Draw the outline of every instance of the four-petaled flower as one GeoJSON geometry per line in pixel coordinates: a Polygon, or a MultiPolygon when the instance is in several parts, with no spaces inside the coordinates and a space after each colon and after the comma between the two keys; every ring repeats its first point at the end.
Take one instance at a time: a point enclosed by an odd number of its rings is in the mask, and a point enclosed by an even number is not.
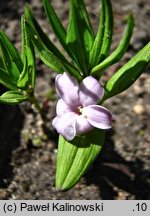
{"type": "Polygon", "coordinates": [[[87,77],[79,84],[76,79],[72,77],[66,73],[62,73],[64,74],[57,75],[55,83],[56,87],[56,91],[61,99],[59,99],[56,108],[56,112],[57,116],[53,119],[52,124],[59,134],[61,134],[64,138],[68,140],[72,140],[76,135],[80,135],[90,131],[95,127],[101,129],[107,129],[111,128],[112,120],[112,114],[105,108],[99,105],[96,105],[99,100],[103,97],[104,93],[104,89],[100,84],[94,77],[90,76],[87,77]]]}

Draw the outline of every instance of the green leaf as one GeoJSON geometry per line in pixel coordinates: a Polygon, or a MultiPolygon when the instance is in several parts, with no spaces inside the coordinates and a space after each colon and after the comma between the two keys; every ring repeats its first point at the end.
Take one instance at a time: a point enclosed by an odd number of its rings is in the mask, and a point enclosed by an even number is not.
{"type": "Polygon", "coordinates": [[[28,47],[26,47],[25,52],[27,58],[28,72],[28,77],[29,81],[28,79],[29,84],[32,88],[34,91],[35,85],[35,74],[36,70],[35,61],[35,56],[34,51],[32,46],[28,47]]]}
{"type": "Polygon", "coordinates": [[[28,5],[26,4],[25,10],[26,24],[26,28],[29,35],[32,40],[33,43],[36,48],[41,59],[44,63],[54,70],[60,73],[61,72],[64,70],[59,60],[53,53],[54,51],[57,52],[57,49],[42,30],[38,23],[31,12],[31,11],[28,5]],[[51,48],[51,50],[49,50],[45,44],[46,43],[47,45],[48,43],[51,48]]]}
{"type": "Polygon", "coordinates": [[[24,50],[27,46],[28,47],[32,46],[32,44],[26,29],[26,25],[25,24],[26,20],[25,15],[22,15],[21,18],[21,30],[22,44],[22,59],[24,56],[24,50]]]}
{"type": "Polygon", "coordinates": [[[47,48],[44,44],[40,37],[34,28],[27,22],[26,23],[26,27],[31,38],[33,43],[37,50],[40,58],[45,64],[57,72],[60,73],[64,71],[63,67],[60,62],[58,58],[49,50],[47,48]]]}
{"type": "MultiPolygon", "coordinates": [[[[25,89],[28,85],[29,79],[28,68],[27,55],[26,57],[24,53],[24,67],[22,73],[21,73],[17,83],[17,85],[20,89],[21,88],[25,89]]],[[[24,51],[25,53],[25,48],[24,51]]]]}
{"type": "Polygon", "coordinates": [[[0,98],[0,103],[2,103],[10,105],[15,105],[27,100],[29,98],[21,93],[22,92],[16,91],[7,91],[7,92],[1,95],[0,98]]]}
{"type": "Polygon", "coordinates": [[[94,39],[94,36],[92,27],[83,1],[81,0],[70,0],[70,12],[69,25],[67,35],[66,42],[69,48],[73,54],[76,58],[76,63],[77,61],[78,65],[82,70],[85,75],[87,75],[88,69],[89,53],[92,47],[94,39]]]}
{"type": "Polygon", "coordinates": [[[126,29],[123,35],[122,39],[119,44],[117,48],[103,61],[98,65],[93,68],[91,72],[92,75],[96,75],[96,76],[100,77],[103,71],[108,67],[113,64],[117,62],[122,58],[126,51],[129,45],[131,37],[133,32],[134,24],[134,20],[132,15],[131,14],[128,18],[127,28],[126,29]]]}
{"type": "Polygon", "coordinates": [[[14,63],[13,57],[11,57],[8,49],[6,45],[0,37],[0,44],[2,55],[3,62],[4,66],[4,70],[6,70],[9,75],[14,82],[17,82],[18,78],[20,74],[20,73],[15,62],[14,63]]]}
{"type": "Polygon", "coordinates": [[[57,48],[51,41],[48,37],[43,31],[33,15],[30,8],[28,4],[26,4],[25,10],[25,14],[26,20],[28,24],[29,25],[31,26],[35,34],[35,36],[39,37],[42,42],[47,48],[49,50],[56,56],[59,58],[62,58],[63,56],[59,51],[57,48]]]}
{"type": "Polygon", "coordinates": [[[3,60],[3,58],[1,56],[1,49],[0,52],[0,68],[4,69],[5,71],[5,66],[3,60]]]}
{"type": "Polygon", "coordinates": [[[0,30],[0,34],[1,42],[3,42],[4,47],[6,48],[8,53],[9,53],[11,59],[15,62],[16,66],[18,69],[18,71],[22,71],[23,67],[23,65],[21,57],[18,51],[13,44],[8,38],[2,30],[0,30]]]}
{"type": "Polygon", "coordinates": [[[30,84],[30,88],[34,89],[35,85],[35,58],[34,49],[29,37],[26,30],[25,19],[25,18],[23,15],[21,19],[22,38],[22,56],[24,64],[24,67],[22,73],[20,75],[17,85],[21,88],[27,88],[30,84]]]}
{"type": "Polygon", "coordinates": [[[112,9],[111,0],[103,0],[102,3],[102,9],[103,11],[101,17],[102,21],[100,23],[98,32],[96,37],[95,44],[93,48],[94,50],[93,50],[91,55],[94,53],[94,61],[95,66],[96,64],[102,62],[107,56],[109,52],[111,43],[112,42],[113,28],[113,13],[112,9]],[[103,37],[103,41],[101,43],[101,41],[103,37]],[[94,52],[95,50],[96,52],[96,54],[95,55],[94,52]],[[103,35],[100,35],[101,34],[103,35]]]}
{"type": "Polygon", "coordinates": [[[18,89],[17,88],[16,84],[15,84],[7,72],[8,71],[6,71],[1,68],[0,69],[0,83],[9,89],[14,90],[18,89]]]}
{"type": "Polygon", "coordinates": [[[37,50],[42,61],[48,66],[52,68],[58,72],[59,73],[64,71],[65,70],[69,72],[77,78],[80,79],[81,77],[81,76],[78,70],[70,63],[68,61],[60,52],[54,45],[43,31],[34,17],[28,5],[26,5],[25,12],[25,16],[27,20],[26,25],[33,43],[37,50]]]}
{"type": "Polygon", "coordinates": [[[69,49],[67,45],[66,44],[66,38],[67,34],[65,29],[56,13],[55,14],[55,10],[54,10],[50,1],[51,0],[43,0],[43,2],[44,8],[50,23],[53,29],[55,34],[59,40],[61,44],[66,51],[69,55],[70,57],[74,59],[74,58],[69,49]]]}
{"type": "Polygon", "coordinates": [[[125,90],[133,84],[136,80],[142,73],[146,67],[150,62],[150,42],[141,50],[128,62],[113,75],[108,81],[105,86],[105,94],[103,100],[103,101],[107,99],[120,93],[125,90]]]}
{"type": "Polygon", "coordinates": [[[10,69],[12,65],[11,63],[12,61],[11,56],[10,56],[6,46],[5,45],[2,39],[0,37],[0,44],[1,52],[3,63],[5,70],[7,70],[8,74],[10,70],[10,69]]]}
{"type": "Polygon", "coordinates": [[[67,33],[66,35],[66,31],[57,15],[54,10],[50,2],[50,0],[43,0],[44,9],[45,9],[47,16],[52,27],[56,35],[60,41],[62,45],[66,47],[66,43],[65,42],[67,33]]]}
{"type": "Polygon", "coordinates": [[[105,11],[106,1],[104,0],[101,1],[100,15],[100,19],[99,24],[98,31],[95,38],[92,49],[91,48],[90,57],[90,67],[93,68],[93,66],[97,65],[99,61],[99,58],[102,46],[104,34],[105,26],[105,11]]]}
{"type": "Polygon", "coordinates": [[[65,140],[61,135],[59,138],[59,142],[57,160],[56,181],[56,188],[59,190],[67,190],[71,188],[77,183],[87,170],[96,158],[101,150],[102,146],[104,142],[104,136],[105,132],[101,130],[96,129],[89,133],[85,136],[76,137],[73,141],[69,142],[65,140]]]}

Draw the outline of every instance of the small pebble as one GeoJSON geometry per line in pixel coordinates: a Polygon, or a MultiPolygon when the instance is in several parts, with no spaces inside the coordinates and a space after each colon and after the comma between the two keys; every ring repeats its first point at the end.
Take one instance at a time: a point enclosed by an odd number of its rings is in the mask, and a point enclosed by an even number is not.
{"type": "Polygon", "coordinates": [[[139,115],[144,113],[145,110],[144,109],[143,105],[139,104],[135,104],[137,105],[134,105],[133,110],[135,113],[139,115]]]}

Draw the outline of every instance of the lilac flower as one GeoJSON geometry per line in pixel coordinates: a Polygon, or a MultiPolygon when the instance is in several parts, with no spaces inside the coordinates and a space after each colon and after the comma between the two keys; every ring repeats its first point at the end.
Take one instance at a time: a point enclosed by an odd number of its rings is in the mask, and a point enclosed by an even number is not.
{"type": "Polygon", "coordinates": [[[87,132],[91,131],[94,127],[102,129],[107,129],[111,128],[112,118],[112,114],[105,108],[99,105],[96,105],[99,100],[103,97],[104,93],[104,89],[100,84],[94,77],[90,76],[86,77],[79,85],[77,80],[66,73],[60,74],[62,75],[57,75],[56,80],[56,90],[58,94],[61,99],[59,99],[57,104],[56,111],[57,116],[53,119],[52,124],[59,134],[61,134],[64,138],[68,140],[72,140],[76,135],[84,134],[87,132]]]}

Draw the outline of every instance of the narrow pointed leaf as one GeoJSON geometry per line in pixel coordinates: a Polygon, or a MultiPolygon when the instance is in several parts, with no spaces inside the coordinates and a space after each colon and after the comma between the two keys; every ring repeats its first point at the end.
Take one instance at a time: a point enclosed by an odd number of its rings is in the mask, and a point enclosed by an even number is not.
{"type": "Polygon", "coordinates": [[[18,78],[20,74],[20,73],[16,64],[14,61],[13,56],[10,55],[9,50],[4,41],[0,38],[0,44],[2,55],[2,57],[4,65],[4,71],[5,69],[13,81],[17,82],[18,78]]]}
{"type": "Polygon", "coordinates": [[[1,68],[0,69],[0,83],[9,89],[14,90],[18,89],[17,88],[16,84],[13,82],[11,78],[6,71],[1,68]]]}
{"type": "Polygon", "coordinates": [[[28,66],[27,58],[28,57],[24,56],[24,67],[22,73],[21,73],[17,83],[17,86],[20,88],[26,88],[27,85],[29,81],[28,66]]]}
{"type": "Polygon", "coordinates": [[[132,15],[131,14],[128,18],[127,28],[126,29],[123,35],[122,39],[119,44],[117,48],[103,61],[98,65],[93,68],[91,72],[92,75],[97,75],[97,77],[100,77],[103,71],[108,67],[113,64],[117,62],[122,58],[126,51],[129,45],[131,37],[133,32],[134,24],[134,20],[132,15]]]}
{"type": "Polygon", "coordinates": [[[25,16],[27,20],[26,25],[27,28],[29,32],[29,34],[32,40],[34,45],[38,51],[40,57],[43,62],[48,66],[52,68],[58,72],[62,72],[65,70],[66,70],[76,77],[81,77],[78,70],[69,62],[68,61],[55,46],[50,40],[47,36],[43,31],[31,12],[31,11],[28,5],[26,5],[25,12],[25,16]]]}
{"type": "Polygon", "coordinates": [[[32,41],[38,52],[40,59],[47,65],[51,68],[59,73],[63,72],[64,71],[63,67],[60,62],[58,58],[49,50],[47,48],[44,44],[40,37],[34,28],[27,22],[26,23],[27,29],[29,34],[32,39],[32,41]]]}
{"type": "Polygon", "coordinates": [[[24,56],[24,51],[25,47],[30,47],[31,46],[31,42],[28,35],[26,28],[25,22],[26,20],[25,15],[22,15],[21,18],[21,30],[22,44],[22,59],[24,56]]]}
{"type": "Polygon", "coordinates": [[[112,9],[111,0],[104,0],[105,16],[104,30],[102,46],[99,54],[97,57],[98,59],[98,63],[99,63],[105,59],[108,55],[110,49],[111,41],[112,43],[113,27],[113,13],[112,9]]]}
{"type": "Polygon", "coordinates": [[[55,34],[59,40],[61,44],[66,51],[69,55],[70,57],[74,59],[74,58],[69,49],[67,45],[66,44],[66,38],[67,34],[65,29],[56,13],[55,12],[54,8],[53,8],[51,3],[50,0],[43,0],[43,2],[44,8],[50,23],[53,29],[55,34]]]}
{"type": "Polygon", "coordinates": [[[4,69],[5,71],[5,66],[3,60],[3,58],[1,56],[1,49],[0,52],[0,68],[4,69]]]}
{"type": "Polygon", "coordinates": [[[101,150],[104,140],[104,131],[96,129],[84,136],[77,137],[71,142],[66,141],[61,135],[59,138],[59,142],[57,160],[56,181],[56,188],[59,190],[67,190],[73,187],[80,179],[85,173],[89,167],[93,162],[96,158],[101,150]]]}
{"type": "Polygon", "coordinates": [[[23,65],[21,57],[18,51],[13,44],[8,38],[2,30],[0,30],[0,37],[3,42],[3,43],[7,49],[7,50],[9,53],[11,57],[15,63],[19,71],[21,71],[23,67],[23,65]]]}
{"type": "Polygon", "coordinates": [[[29,98],[21,93],[22,92],[16,91],[7,91],[7,92],[1,95],[0,98],[0,103],[8,104],[9,105],[13,105],[18,104],[22,102],[27,100],[29,98]]]}
{"type": "Polygon", "coordinates": [[[24,67],[22,73],[21,72],[17,85],[18,83],[18,87],[23,88],[27,88],[30,84],[30,89],[32,86],[33,90],[35,86],[35,55],[33,46],[31,42],[28,34],[26,30],[25,20],[25,16],[22,16],[21,19],[22,38],[22,56],[24,64],[24,67]]]}
{"type": "Polygon", "coordinates": [[[13,79],[16,83],[20,75],[21,71],[20,72],[15,62],[13,60],[11,63],[11,68],[10,66],[9,72],[11,79],[13,79]]]}
{"type": "Polygon", "coordinates": [[[92,49],[91,48],[90,57],[90,66],[91,68],[96,65],[97,65],[99,61],[99,57],[103,41],[105,26],[105,9],[106,3],[105,5],[105,0],[102,0],[101,2],[100,15],[100,19],[99,24],[98,31],[95,38],[92,49]]]}
{"type": "Polygon", "coordinates": [[[62,58],[63,55],[61,54],[57,48],[51,41],[48,37],[43,31],[39,24],[33,15],[33,13],[32,13],[30,8],[28,4],[26,4],[25,11],[25,16],[27,20],[28,25],[29,23],[32,28],[35,34],[35,38],[36,36],[37,35],[45,46],[55,55],[59,58],[62,58]]]}
{"type": "Polygon", "coordinates": [[[35,61],[35,55],[34,50],[32,46],[28,47],[26,47],[25,50],[25,54],[27,59],[28,75],[28,81],[29,85],[33,88],[34,91],[35,85],[35,74],[36,70],[35,61]]]}
{"type": "Polygon", "coordinates": [[[62,44],[63,45],[65,46],[66,44],[65,45],[66,36],[66,34],[67,36],[66,31],[61,22],[59,18],[55,12],[51,4],[50,0],[43,0],[44,9],[45,9],[47,16],[52,27],[56,35],[62,44]]]}
{"type": "Polygon", "coordinates": [[[12,63],[12,59],[7,49],[7,48],[4,43],[2,39],[0,37],[0,44],[2,56],[4,67],[7,72],[10,71],[11,65],[12,67],[11,61],[12,63]]]}
{"type": "Polygon", "coordinates": [[[136,80],[144,71],[144,70],[150,62],[150,42],[141,50],[128,62],[113,75],[108,81],[105,86],[105,93],[103,101],[104,100],[105,100],[120,93],[125,90],[133,84],[136,80]]]}
{"type": "Polygon", "coordinates": [[[77,62],[79,66],[83,71],[86,74],[88,70],[88,67],[89,53],[92,47],[94,39],[93,29],[92,29],[91,25],[85,6],[83,1],[81,0],[70,0],[70,15],[69,24],[66,41],[69,48],[73,54],[76,58],[77,62]]]}
{"type": "Polygon", "coordinates": [[[57,52],[57,48],[56,50],[55,47],[46,35],[42,30],[38,23],[34,17],[28,5],[26,3],[25,12],[25,16],[27,20],[26,23],[26,28],[28,33],[31,38],[33,43],[37,50],[42,61],[47,65],[58,72],[63,72],[63,68],[59,61],[59,60],[53,53],[53,52],[57,52]],[[48,45],[51,46],[51,50],[49,50],[45,44],[45,42],[50,44],[48,45]]]}

